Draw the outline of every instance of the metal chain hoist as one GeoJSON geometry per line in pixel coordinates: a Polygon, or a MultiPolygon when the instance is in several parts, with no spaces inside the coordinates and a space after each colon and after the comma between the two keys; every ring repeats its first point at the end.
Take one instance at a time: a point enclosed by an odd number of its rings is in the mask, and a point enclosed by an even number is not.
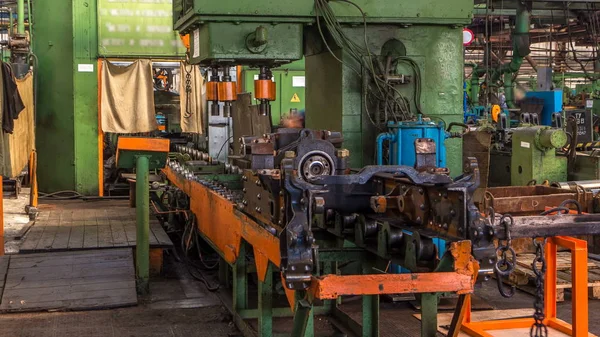
{"type": "Polygon", "coordinates": [[[535,256],[532,265],[532,269],[535,275],[536,292],[535,296],[534,307],[535,312],[534,312],[533,317],[535,321],[531,327],[530,332],[530,337],[548,337],[548,329],[544,322],[545,317],[544,306],[544,288],[545,282],[546,264],[544,248],[547,241],[546,237],[541,241],[534,238],[533,243],[536,249],[535,256]]]}
{"type": "Polygon", "coordinates": [[[190,52],[186,53],[186,59],[185,63],[184,70],[186,73],[185,91],[186,93],[186,107],[185,111],[184,118],[188,119],[192,117],[191,106],[191,96],[192,92],[191,81],[191,73],[193,69],[194,65],[190,65],[190,60],[189,53],[190,52]],[[188,70],[188,66],[190,66],[192,70],[188,70]]]}
{"type": "Polygon", "coordinates": [[[494,266],[494,270],[499,291],[502,296],[508,298],[512,297],[515,292],[515,287],[511,286],[509,290],[505,290],[502,279],[504,276],[508,276],[515,270],[516,254],[512,246],[512,241],[510,232],[510,228],[513,224],[514,220],[512,216],[508,214],[500,216],[500,224],[504,226],[506,236],[506,240],[498,240],[498,246],[496,250],[496,262],[494,266]]]}

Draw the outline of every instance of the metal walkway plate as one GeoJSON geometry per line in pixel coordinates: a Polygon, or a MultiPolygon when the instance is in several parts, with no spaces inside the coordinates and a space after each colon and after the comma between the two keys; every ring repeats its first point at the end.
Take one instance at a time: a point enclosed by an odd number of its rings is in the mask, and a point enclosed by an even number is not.
{"type": "Polygon", "coordinates": [[[0,306],[0,311],[7,312],[63,310],[81,310],[110,308],[137,305],[135,274],[132,249],[128,248],[79,251],[16,255],[10,256],[4,289],[0,306]]]}

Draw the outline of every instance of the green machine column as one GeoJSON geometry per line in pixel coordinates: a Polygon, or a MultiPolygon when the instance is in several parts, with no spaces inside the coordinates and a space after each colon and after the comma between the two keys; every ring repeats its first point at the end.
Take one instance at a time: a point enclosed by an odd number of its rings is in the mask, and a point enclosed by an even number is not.
{"type": "MultiPolygon", "coordinates": [[[[71,190],[75,188],[75,149],[73,102],[73,38],[72,15],[75,2],[69,1],[37,1],[33,6],[35,21],[33,25],[33,51],[38,59],[37,79],[38,85],[36,128],[36,146],[38,154],[38,178],[40,191],[49,192],[61,190],[71,190]]],[[[89,167],[89,175],[93,174],[94,167],[89,167]]]]}
{"type": "MultiPolygon", "coordinates": [[[[358,167],[373,163],[376,134],[381,131],[372,126],[366,111],[374,111],[371,102],[365,102],[363,77],[338,62],[337,58],[353,66],[359,73],[369,71],[358,66],[347,50],[341,49],[332,42],[330,46],[335,58],[326,47],[316,24],[314,1],[287,0],[260,2],[216,2],[208,0],[174,1],[175,28],[191,36],[192,63],[204,65],[261,65],[275,67],[301,59],[304,53],[306,60],[306,127],[342,131],[345,139],[344,147],[351,151],[351,166],[358,167]],[[259,28],[267,31],[266,43],[259,48],[252,44],[252,36],[259,28]]],[[[472,21],[473,1],[453,0],[441,2],[436,0],[408,1],[384,0],[380,1],[356,0],[355,4],[366,14],[364,18],[355,6],[339,1],[333,1],[328,3],[348,39],[361,47],[368,43],[367,49],[375,56],[388,56],[382,53],[382,46],[394,38],[403,44],[403,53],[417,63],[421,73],[421,92],[420,105],[428,117],[445,119],[446,123],[462,121],[463,64],[462,27],[472,21]]],[[[448,164],[452,172],[461,172],[461,140],[449,140],[447,144],[448,164]]],[[[410,100],[413,114],[417,114],[414,94],[415,84],[396,85],[399,91],[410,100]]],[[[400,71],[410,76],[412,70],[405,66],[400,71]]],[[[329,36],[325,23],[321,22],[325,37],[329,36]]]]}
{"type": "Polygon", "coordinates": [[[97,195],[98,191],[98,107],[98,79],[97,59],[98,51],[97,0],[73,1],[73,80],[74,84],[73,91],[74,149],[75,189],[79,192],[86,195],[97,195]]]}
{"type": "MultiPolygon", "coordinates": [[[[422,111],[427,117],[443,119],[447,123],[463,121],[462,101],[463,85],[462,79],[463,59],[462,32],[460,28],[446,25],[418,24],[405,26],[383,24],[368,26],[367,31],[372,52],[381,55],[384,44],[393,39],[399,41],[406,49],[405,54],[418,64],[421,75],[421,91],[420,104],[422,111]]],[[[375,137],[382,131],[376,129],[366,113],[367,108],[372,114],[375,109],[373,104],[367,105],[361,89],[361,80],[353,70],[339,62],[326,50],[313,53],[309,50],[306,59],[307,82],[306,87],[307,104],[306,109],[306,127],[311,128],[342,130],[344,137],[344,147],[350,150],[352,168],[375,163],[375,137]]],[[[462,172],[462,143],[460,139],[451,139],[446,142],[447,148],[447,164],[452,172],[462,172]]],[[[411,83],[397,86],[398,91],[411,100],[411,110],[416,116],[417,110],[414,101],[415,84],[411,83]]],[[[362,26],[346,29],[346,34],[359,44],[364,43],[364,30],[362,26]]],[[[355,68],[360,68],[349,54],[343,50],[339,49],[334,51],[337,57],[355,68]]],[[[397,72],[415,77],[414,71],[406,64],[399,64],[397,72]]]]}
{"type": "Polygon", "coordinates": [[[36,126],[36,145],[39,159],[38,174],[40,191],[47,192],[62,190],[75,190],[86,195],[94,195],[98,193],[97,95],[97,71],[96,67],[97,49],[97,27],[96,0],[76,1],[39,1],[32,4],[35,21],[32,25],[33,35],[33,51],[39,61],[37,71],[38,88],[36,126]]]}

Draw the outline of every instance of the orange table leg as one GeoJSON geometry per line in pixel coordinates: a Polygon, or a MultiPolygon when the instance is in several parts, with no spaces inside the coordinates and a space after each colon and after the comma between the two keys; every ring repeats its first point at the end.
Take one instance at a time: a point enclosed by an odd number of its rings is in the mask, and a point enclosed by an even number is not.
{"type": "Polygon", "coordinates": [[[3,181],[1,177],[0,178],[0,256],[2,256],[5,254],[4,229],[4,218],[3,197],[3,181]]]}
{"type": "Polygon", "coordinates": [[[581,247],[581,245],[576,245],[579,246],[571,250],[572,272],[572,280],[573,284],[572,293],[572,312],[573,332],[572,336],[579,337],[588,336],[588,288],[587,247],[581,247]]]}
{"type": "Polygon", "coordinates": [[[557,313],[556,308],[556,303],[557,265],[556,260],[557,246],[553,238],[549,238],[545,246],[546,271],[544,289],[544,297],[545,315],[547,319],[551,317],[556,317],[557,313]]]}

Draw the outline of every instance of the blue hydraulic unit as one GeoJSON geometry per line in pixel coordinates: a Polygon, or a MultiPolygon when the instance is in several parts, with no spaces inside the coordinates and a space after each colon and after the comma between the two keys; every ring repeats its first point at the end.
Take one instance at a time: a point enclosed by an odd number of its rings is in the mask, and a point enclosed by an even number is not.
{"type": "Polygon", "coordinates": [[[437,123],[430,121],[425,121],[420,114],[416,121],[388,122],[388,132],[380,134],[377,138],[377,165],[384,165],[383,154],[384,143],[389,141],[389,152],[388,165],[404,165],[414,167],[416,163],[416,155],[415,142],[417,139],[426,138],[432,139],[435,143],[437,148],[436,159],[437,167],[443,168],[446,167],[446,155],[445,140],[451,135],[443,129],[443,123],[437,123]]]}

